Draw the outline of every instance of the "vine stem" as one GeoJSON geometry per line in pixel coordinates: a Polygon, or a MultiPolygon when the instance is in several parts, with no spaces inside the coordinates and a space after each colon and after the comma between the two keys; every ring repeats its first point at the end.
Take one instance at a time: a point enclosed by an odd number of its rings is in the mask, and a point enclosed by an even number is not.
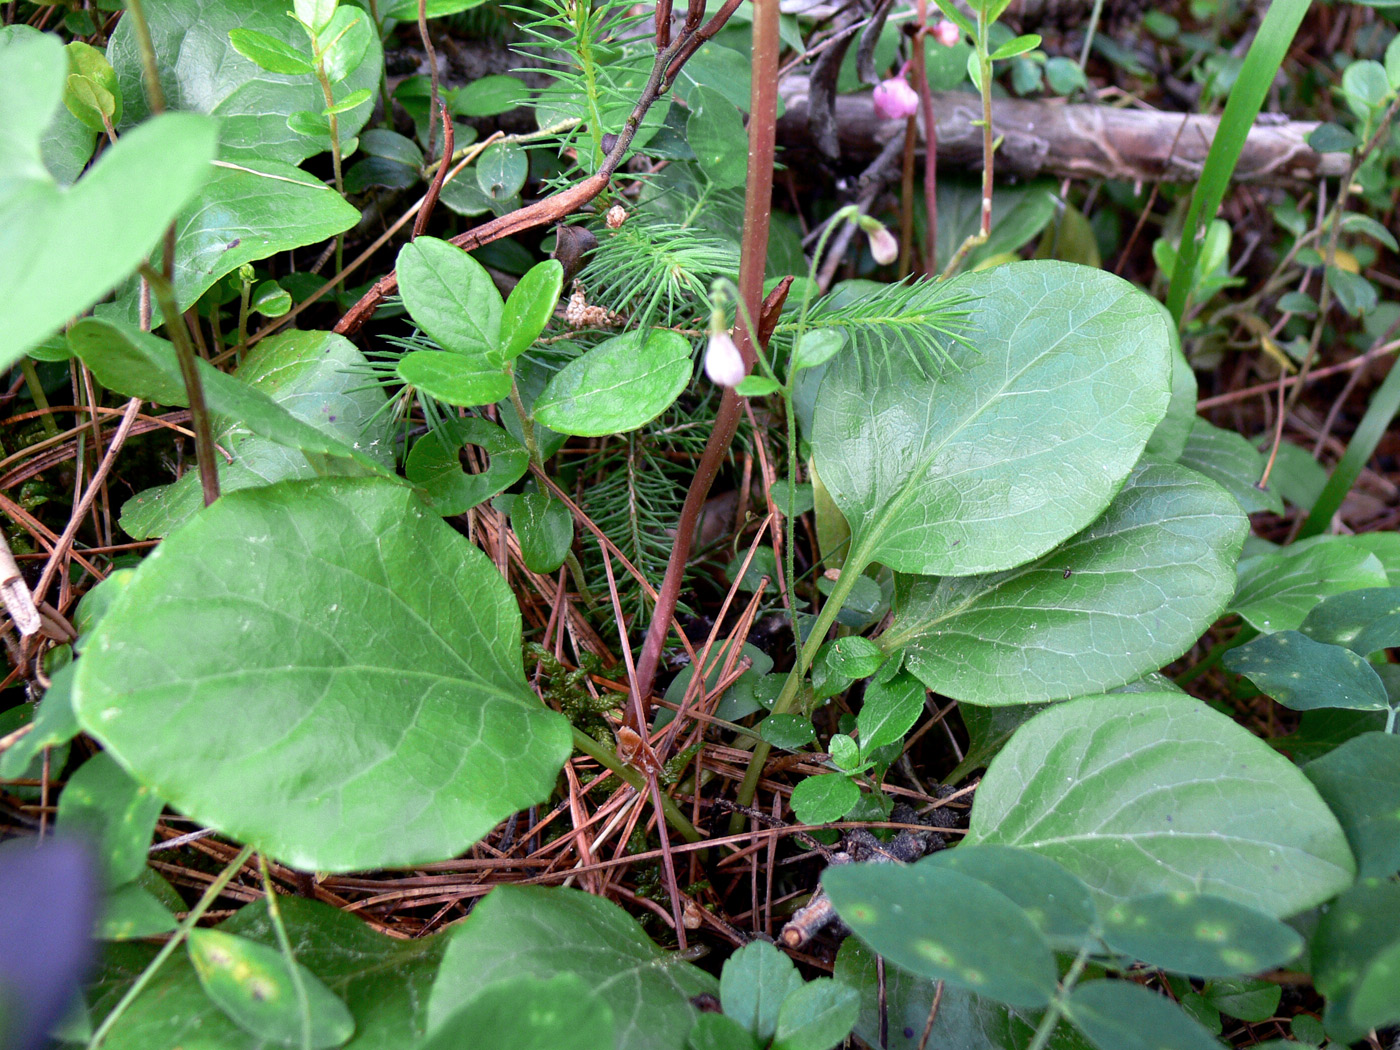
{"type": "MultiPolygon", "coordinates": [[[[642,773],[623,762],[612,749],[574,726],[572,730],[574,746],[611,771],[640,794],[645,795],[649,792],[648,780],[642,773]]],[[[679,809],[669,795],[658,791],[661,807],[668,823],[689,842],[700,842],[704,838],[679,809]]]]}
{"type": "Polygon", "coordinates": [[[1047,1007],[1028,1050],[1044,1050],[1048,1044],[1055,1027],[1062,1016],[1069,995],[1084,970],[1089,954],[1090,946],[1087,942],[1080,950],[1052,1000],[1047,1007]]]}
{"type": "MultiPolygon", "coordinates": [[[[741,300],[750,317],[760,323],[771,208],[776,130],[777,75],[780,47],[778,0],[755,0],[754,6],[748,164],[739,281],[741,300]]],[[[629,706],[629,716],[648,717],[650,696],[662,650],[678,600],[694,536],[694,526],[723,459],[733,439],[740,418],[739,398],[732,388],[725,388],[717,417],[683,505],[673,547],[647,633],[639,655],[635,684],[638,702],[629,706]]],[[[739,325],[736,342],[748,372],[756,362],[759,333],[747,325],[739,325]]],[[[645,734],[645,725],[633,725],[635,731],[645,734]]]]}
{"type": "Polygon", "coordinates": [[[303,1050],[312,1050],[312,1036],[310,1006],[304,980],[283,921],[276,891],[272,881],[265,853],[259,852],[258,857],[259,871],[263,885],[269,920],[274,929],[280,950],[286,962],[297,999],[301,1023],[301,1039],[303,1050]]]}
{"type": "Polygon", "coordinates": [[[245,846],[214,880],[177,928],[171,937],[136,979],[94,1032],[88,1043],[88,1050],[96,1050],[120,1018],[150,982],[169,957],[185,940],[189,932],[218,897],[224,888],[253,853],[253,846],[245,846]]]}

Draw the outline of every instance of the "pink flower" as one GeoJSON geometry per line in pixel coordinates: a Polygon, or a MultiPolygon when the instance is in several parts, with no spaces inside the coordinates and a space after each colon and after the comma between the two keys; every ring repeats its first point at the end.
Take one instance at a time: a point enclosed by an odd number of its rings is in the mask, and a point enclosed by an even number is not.
{"type": "Polygon", "coordinates": [[[937,42],[946,47],[951,47],[957,44],[961,38],[961,32],[957,25],[949,20],[943,19],[931,31],[934,38],[937,42]]]}
{"type": "Polygon", "coordinates": [[[734,341],[727,332],[719,331],[710,335],[704,361],[704,369],[711,381],[720,386],[733,387],[743,380],[746,374],[743,358],[734,341]]]}
{"type": "Polygon", "coordinates": [[[866,227],[871,253],[876,263],[880,265],[889,265],[897,259],[899,251],[898,243],[889,229],[877,222],[871,227],[866,227]]]}
{"type": "Polygon", "coordinates": [[[882,119],[904,119],[917,112],[919,104],[918,94],[902,76],[896,76],[883,81],[874,88],[873,98],[876,114],[882,119]]]}

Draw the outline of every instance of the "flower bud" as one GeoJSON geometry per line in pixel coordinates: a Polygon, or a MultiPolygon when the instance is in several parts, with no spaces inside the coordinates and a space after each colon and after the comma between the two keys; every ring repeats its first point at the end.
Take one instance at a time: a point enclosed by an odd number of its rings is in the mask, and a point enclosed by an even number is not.
{"type": "Polygon", "coordinates": [[[899,248],[897,240],[888,228],[877,222],[864,228],[869,240],[870,249],[875,262],[880,265],[888,265],[896,261],[899,253],[899,248]]]}
{"type": "Polygon", "coordinates": [[[901,75],[883,81],[875,87],[873,94],[874,107],[877,115],[882,119],[904,119],[917,112],[919,101],[917,93],[901,75]]]}
{"type": "Polygon", "coordinates": [[[733,387],[743,380],[746,374],[743,358],[733,339],[727,332],[719,331],[710,334],[704,361],[704,369],[710,380],[720,386],[733,387]]]}
{"type": "Polygon", "coordinates": [[[946,47],[953,47],[961,40],[961,32],[957,25],[949,20],[943,19],[931,31],[934,38],[937,42],[946,47]]]}

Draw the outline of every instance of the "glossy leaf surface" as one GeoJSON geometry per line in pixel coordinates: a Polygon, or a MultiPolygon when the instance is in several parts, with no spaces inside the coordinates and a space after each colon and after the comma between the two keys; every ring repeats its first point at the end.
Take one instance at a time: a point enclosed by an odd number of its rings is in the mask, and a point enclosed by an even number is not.
{"type": "Polygon", "coordinates": [[[1285,630],[1263,636],[1226,653],[1223,662],[1229,670],[1247,677],[1261,690],[1285,706],[1298,710],[1335,707],[1359,710],[1385,710],[1389,704],[1386,688],[1378,674],[1365,659],[1348,649],[1315,641],[1299,631],[1285,630]]]}
{"type": "Polygon", "coordinates": [[[499,336],[501,352],[506,361],[511,361],[530,348],[551,318],[562,289],[563,267],[557,260],[550,259],[530,268],[506,299],[503,310],[499,336]]]}
{"type": "Polygon", "coordinates": [[[692,369],[690,345],[685,338],[669,330],[632,331],[610,338],[569,363],[553,377],[533,405],[533,413],[540,422],[560,433],[582,436],[598,436],[631,431],[650,421],[671,405],[690,380],[692,369]]]}
{"type": "Polygon", "coordinates": [[[965,331],[976,352],[953,347],[956,366],[935,367],[908,353],[853,353],[837,357],[826,374],[816,405],[813,442],[817,472],[853,529],[852,551],[906,573],[959,575],[1006,570],[1039,556],[1091,523],[1107,507],[1168,407],[1170,365],[1168,328],[1156,304],[1121,280],[1099,271],[1053,261],[1011,264],[960,279],[953,290],[973,297],[965,331]]]}
{"type": "Polygon", "coordinates": [[[473,407],[495,403],[509,395],[511,378],[500,366],[489,363],[479,357],[434,350],[417,350],[407,353],[397,364],[397,374],[405,383],[446,404],[461,407],[473,407]]]}
{"type": "Polygon", "coordinates": [[[531,571],[541,573],[554,573],[563,563],[571,547],[574,535],[574,525],[572,513],[567,505],[547,492],[533,491],[521,494],[512,505],[510,512],[511,525],[520,543],[522,560],[531,571]]]}
{"type": "Polygon", "coordinates": [[[436,238],[424,236],[407,243],[398,253],[397,268],[404,303],[416,324],[444,349],[466,356],[479,365],[495,365],[498,372],[503,362],[497,348],[500,333],[503,301],[485,268],[460,248],[436,238]]]}
{"type": "Polygon", "coordinates": [[[1002,573],[958,578],[897,577],[895,624],[880,638],[886,648],[904,647],[906,666],[934,691],[980,705],[1032,703],[1115,688],[1166,664],[1190,648],[1221,612],[1235,591],[1234,566],[1249,523],[1225,492],[1198,474],[1176,465],[1150,465],[1137,469],[1098,521],[1038,560],[1002,573]]]}
{"type": "Polygon", "coordinates": [[[1238,566],[1238,590],[1229,607],[1259,631],[1296,630],[1319,601],[1329,596],[1357,589],[1386,587],[1389,581],[1381,562],[1364,549],[1353,546],[1340,537],[1326,536],[1299,542],[1272,552],[1243,559],[1238,566]]]}
{"type": "Polygon", "coordinates": [[[1400,736],[1391,733],[1369,732],[1352,738],[1304,767],[1304,772],[1340,821],[1357,861],[1358,875],[1362,877],[1384,877],[1400,870],[1400,736]]]}
{"type": "Polygon", "coordinates": [[[510,813],[545,798],[570,747],[564,718],[542,707],[526,687],[519,657],[520,616],[513,598],[487,557],[394,482],[329,478],[291,482],[226,495],[159,546],[102,622],[79,666],[74,705],[81,723],[133,772],[182,811],[299,867],[332,871],[452,857],[510,813]]]}
{"type": "Polygon", "coordinates": [[[472,921],[458,928],[448,948],[428,1003],[430,1022],[434,1029],[493,981],[527,975],[542,978],[571,973],[599,995],[612,1011],[616,1027],[616,1050],[682,1050],[698,1012],[690,1002],[691,996],[718,991],[716,979],[660,949],[619,906],[575,889],[501,886],[474,908],[472,921]]]}
{"type": "Polygon", "coordinates": [[[1341,828],[1310,784],[1289,761],[1227,717],[1185,694],[1158,692],[1087,697],[1055,705],[1022,726],[992,762],[977,792],[967,841],[1027,846],[1057,861],[1096,891],[1102,905],[1116,898],[1179,890],[1219,895],[1276,916],[1287,916],[1322,902],[1349,885],[1355,868],[1341,828]]]}

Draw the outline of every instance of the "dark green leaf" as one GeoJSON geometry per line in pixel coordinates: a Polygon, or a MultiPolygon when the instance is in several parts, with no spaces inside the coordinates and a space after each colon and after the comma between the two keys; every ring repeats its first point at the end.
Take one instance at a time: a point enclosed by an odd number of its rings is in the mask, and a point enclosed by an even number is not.
{"type": "Polygon", "coordinates": [[[984,882],[927,859],[908,867],[883,862],[830,866],[823,875],[823,885],[842,919],[862,941],[897,965],[922,977],[941,980],[1015,1006],[1034,1007],[1046,1005],[1057,987],[1053,957],[1042,935],[1023,909],[984,882]]]}
{"type": "Polygon", "coordinates": [[[660,329],[648,331],[631,331],[612,337],[569,363],[553,377],[535,403],[532,412],[541,423],[560,433],[582,436],[602,436],[634,430],[654,418],[673,403],[691,378],[692,366],[689,343],[677,333],[660,329]]]}
{"type": "Polygon", "coordinates": [[[1099,1050],[1220,1050],[1221,1045],[1212,1035],[1165,997],[1129,981],[1095,980],[1078,985],[1072,992],[1067,1010],[1068,1016],[1099,1050]]]}
{"type": "Polygon", "coordinates": [[[1297,629],[1314,606],[1325,597],[1357,589],[1386,587],[1389,582],[1382,564],[1363,549],[1351,545],[1342,537],[1322,536],[1298,542],[1267,554],[1245,558],[1238,565],[1238,590],[1228,610],[1237,613],[1256,629],[1264,632],[1297,629]]]}
{"type": "Polygon", "coordinates": [[[1301,953],[1304,941],[1296,931],[1263,912],[1221,897],[1178,891],[1134,897],[1116,903],[1103,912],[1103,939],[1111,949],[1152,966],[1197,977],[1221,977],[1256,973],[1282,966],[1301,953]]]}
{"type": "Polygon", "coordinates": [[[1086,885],[1057,863],[1038,853],[1020,848],[987,844],[965,845],[933,854],[922,863],[945,867],[989,885],[1022,908],[1053,949],[1068,952],[1077,952],[1098,927],[1098,916],[1086,885]]]}
{"type": "Polygon", "coordinates": [[[525,449],[502,428],[483,418],[451,418],[415,443],[404,465],[407,477],[426,491],[429,505],[443,517],[461,514],[491,498],[520,479],[528,469],[529,457],[525,449]],[[482,473],[468,474],[464,472],[458,453],[466,445],[477,446],[489,455],[489,464],[482,473]]]}
{"type": "Polygon", "coordinates": [[[1234,978],[1212,981],[1208,983],[1202,993],[1203,998],[1214,1008],[1223,1014],[1251,1023],[1261,1023],[1274,1016],[1281,1000],[1282,988],[1277,984],[1262,979],[1234,978]]]}
{"type": "Polygon", "coordinates": [[[520,664],[520,614],[504,582],[484,554],[425,509],[410,491],[388,480],[327,478],[236,492],[223,497],[166,540],[107,615],[79,664],[74,703],[80,722],[144,782],[151,783],[180,810],[303,869],[340,870],[407,864],[455,855],[510,813],[547,795],[569,750],[568,724],[529,693],[520,664]]]}
{"type": "Polygon", "coordinates": [[[1257,483],[1263,475],[1266,459],[1239,434],[1213,426],[1201,418],[1196,418],[1178,462],[1220,483],[1239,503],[1246,514],[1265,510],[1282,515],[1284,507],[1280,495],[1275,491],[1258,489],[1257,483]]]}
{"type": "Polygon", "coordinates": [[[872,681],[867,687],[857,719],[861,754],[866,757],[876,749],[902,740],[924,710],[925,688],[913,675],[902,672],[887,682],[872,681]]]}
{"type": "Polygon", "coordinates": [[[295,974],[280,950],[220,930],[190,929],[186,942],[188,954],[206,994],[240,1027],[256,1036],[281,1044],[296,1044],[311,1050],[326,1050],[346,1042],[354,1032],[354,1020],[348,1008],[318,978],[298,962],[295,974]]]}
{"type": "Polygon", "coordinates": [[[1290,762],[1233,721],[1192,697],[1171,693],[1135,693],[1082,698],[1051,706],[1022,727],[992,762],[978,790],[966,842],[988,842],[1029,847],[1057,861],[1088,884],[1101,900],[1180,890],[1218,894],[1275,916],[1289,915],[1322,902],[1350,883],[1355,868],[1341,828],[1306,779],[1290,762]]]}
{"type": "Polygon", "coordinates": [[[490,199],[497,201],[507,200],[521,191],[528,174],[528,158],[524,150],[519,145],[498,142],[486,148],[477,160],[475,167],[478,186],[490,199]]]}
{"type": "Polygon", "coordinates": [[[429,1019],[434,1028],[496,981],[523,975],[546,978],[559,974],[574,974],[609,1006],[616,1024],[615,1050],[682,1050],[699,1011],[689,1001],[695,995],[718,992],[716,979],[657,947],[642,929],[617,905],[574,889],[512,886],[499,886],[474,908],[471,921],[456,928],[427,1004],[429,1019]]]}
{"type": "Polygon", "coordinates": [[[1400,870],[1400,737],[1390,733],[1370,732],[1352,738],[1304,767],[1304,772],[1340,821],[1357,860],[1358,875],[1362,877],[1384,877],[1400,870]]]}
{"type": "Polygon", "coordinates": [[[546,978],[524,975],[495,982],[445,1020],[419,1050],[465,1050],[488,1046],[495,1050],[596,1050],[613,1045],[615,1025],[612,1011],[601,997],[575,974],[562,973],[546,978]]]}
{"type": "Polygon", "coordinates": [[[906,652],[906,666],[932,690],[977,704],[998,705],[1037,702],[1118,687],[1170,662],[1190,648],[1227,605],[1235,587],[1234,567],[1248,524],[1235,503],[1215,484],[1177,465],[1150,464],[1135,471],[1099,520],[1043,557],[1003,573],[955,578],[896,577],[896,621],[880,638],[884,648],[906,652]]]}
{"type": "Polygon", "coordinates": [[[1343,646],[1361,656],[1367,656],[1380,650],[1400,645],[1400,587],[1355,590],[1329,597],[1320,602],[1310,611],[1299,630],[1316,641],[1343,646]]]}
{"type": "Polygon", "coordinates": [[[1225,653],[1224,664],[1230,671],[1246,676],[1263,692],[1285,706],[1298,710],[1332,707],[1359,710],[1385,710],[1389,705],[1386,689],[1378,674],[1366,660],[1348,649],[1315,641],[1302,633],[1289,630],[1266,635],[1225,653]]]}
{"type": "MultiPolygon", "coordinates": [[[[428,19],[458,13],[478,6],[486,0],[426,0],[425,8],[428,19]]],[[[416,21],[418,10],[418,0],[401,0],[386,11],[382,12],[384,16],[411,22],[416,21]]]]}
{"type": "MultiPolygon", "coordinates": [[[[107,895],[95,933],[96,937],[103,940],[125,940],[154,937],[174,931],[178,925],[172,911],[151,892],[135,881],[119,887],[107,895]]],[[[177,904],[183,911],[183,904],[176,893],[177,904]]]]}
{"type": "Polygon", "coordinates": [[[736,1021],[723,1014],[713,1013],[703,1013],[689,1033],[687,1046],[692,1050],[762,1050],[759,1043],[749,1031],[736,1021]]]}
{"type": "Polygon", "coordinates": [[[757,726],[760,737],[774,746],[785,750],[794,751],[816,740],[816,731],[810,719],[804,716],[795,714],[774,714],[767,717],[757,726]]]}
{"type": "Polygon", "coordinates": [[[1311,943],[1311,970],[1317,990],[1328,998],[1324,1020],[1329,1036],[1348,1044],[1365,1038],[1367,1030],[1400,1020],[1400,929],[1394,919],[1400,912],[1400,882],[1370,878],[1362,880],[1325,908],[1311,943]]]}
{"type": "Polygon", "coordinates": [[[1350,152],[1360,144],[1360,140],[1353,133],[1339,125],[1331,122],[1321,124],[1306,136],[1306,142],[1311,148],[1320,153],[1339,152],[1350,152]]]}
{"type": "Polygon", "coordinates": [[[516,499],[510,511],[510,521],[520,543],[522,560],[531,571],[544,574],[556,572],[564,561],[572,544],[574,533],[573,515],[567,505],[547,492],[535,491],[524,493],[516,499]]]}
{"type": "Polygon", "coordinates": [[[746,178],[748,158],[748,137],[738,109],[719,92],[709,88],[700,88],[690,94],[688,100],[692,112],[685,127],[687,140],[696,157],[696,163],[717,189],[735,189],[743,186],[746,178]]]}
{"type": "Polygon", "coordinates": [[[1338,266],[1327,266],[1324,271],[1327,283],[1331,289],[1338,303],[1351,317],[1357,317],[1376,308],[1378,301],[1378,292],[1371,282],[1359,274],[1353,273],[1338,266]]]}
{"type": "Polygon", "coordinates": [[[508,112],[525,103],[529,97],[529,89],[523,81],[514,76],[499,74],[480,77],[457,90],[453,97],[452,112],[465,117],[489,117],[508,112]]]}

